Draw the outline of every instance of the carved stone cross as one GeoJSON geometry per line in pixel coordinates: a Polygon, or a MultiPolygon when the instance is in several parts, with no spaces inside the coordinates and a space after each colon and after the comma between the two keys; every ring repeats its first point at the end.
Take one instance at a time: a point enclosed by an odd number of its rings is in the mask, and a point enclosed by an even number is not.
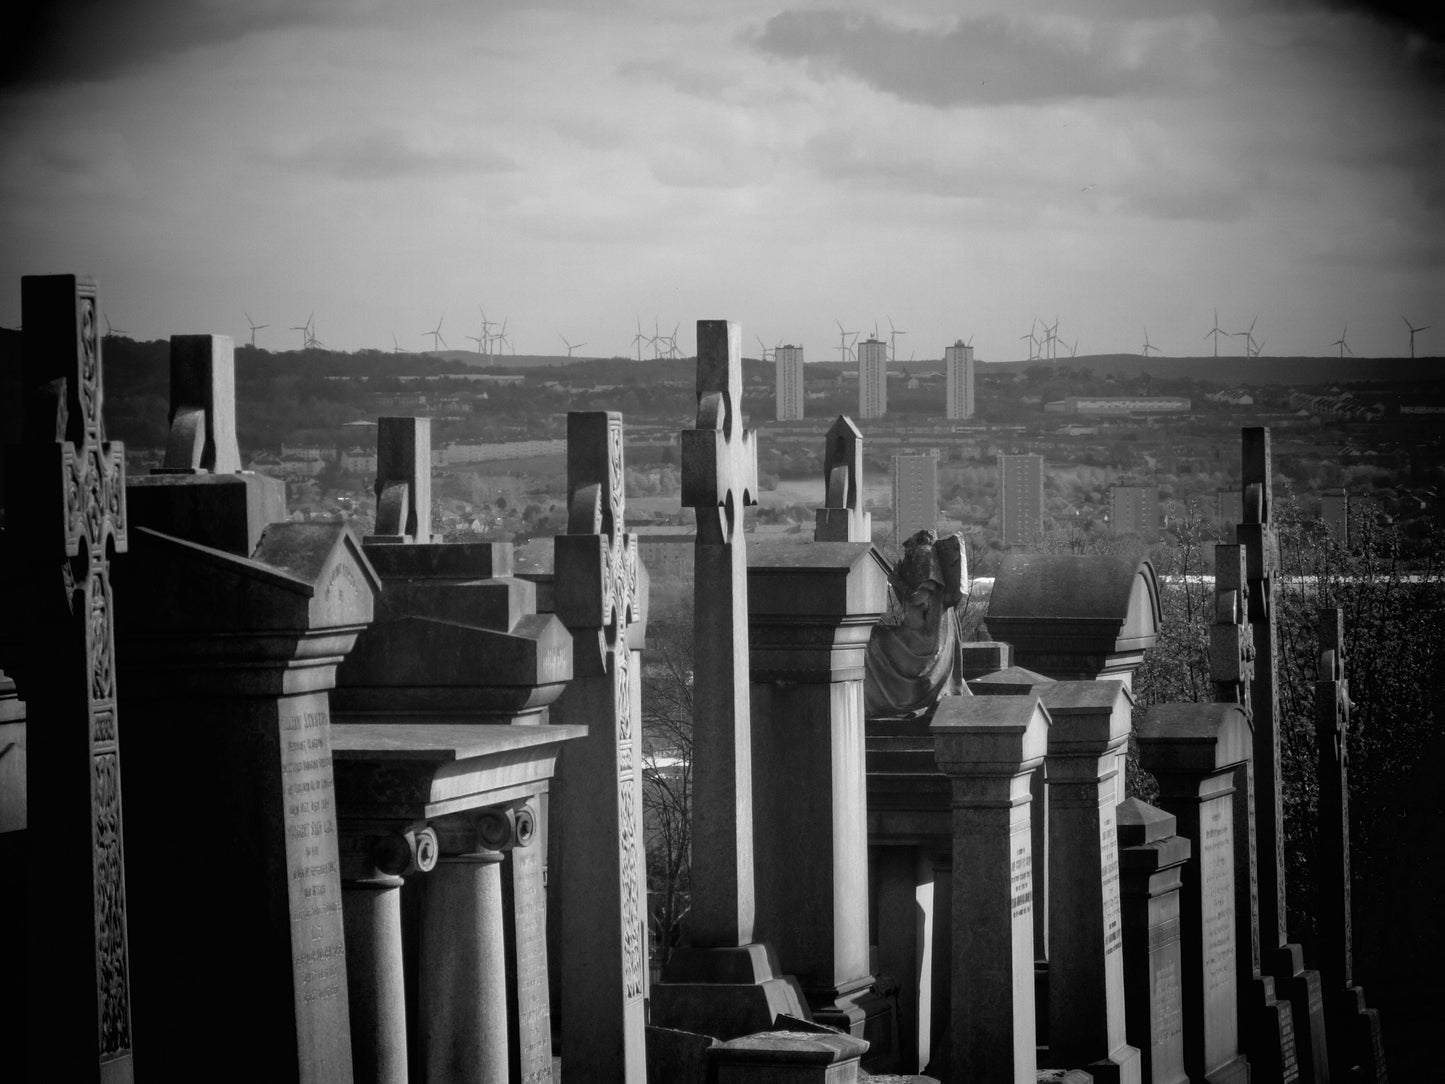
{"type": "Polygon", "coordinates": [[[825,495],[824,507],[816,510],[814,541],[871,541],[871,515],[863,510],[863,436],[848,416],[840,415],[825,437],[824,475],[825,495]]]}
{"type": "Polygon", "coordinates": [[[682,504],[697,509],[694,595],[696,659],[694,701],[693,907],[688,928],[694,946],[745,946],[753,941],[755,906],[752,843],[752,785],[747,580],[743,508],[756,502],[756,452],[752,433],[743,429],[740,327],[725,321],[697,321],[697,425],[682,432],[682,504]]]}
{"type": "Polygon", "coordinates": [[[241,470],[235,415],[234,345],[229,335],[172,335],[170,342],[170,390],[169,431],[162,473],[234,473],[241,470]]]}
{"type": "Polygon", "coordinates": [[[46,837],[48,902],[25,938],[31,944],[29,1001],[66,1030],[45,1037],[46,1076],[126,1081],[133,1078],[130,994],[110,556],[127,550],[123,447],[105,440],[97,284],[74,276],[27,276],[22,280],[24,444],[12,461],[19,469],[7,479],[7,529],[21,577],[18,613],[28,624],[16,677],[29,705],[29,820],[46,837]]]}

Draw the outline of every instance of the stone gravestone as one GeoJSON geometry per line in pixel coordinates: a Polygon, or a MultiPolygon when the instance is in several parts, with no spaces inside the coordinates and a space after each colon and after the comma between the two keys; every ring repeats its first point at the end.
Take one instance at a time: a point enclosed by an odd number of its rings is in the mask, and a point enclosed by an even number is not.
{"type": "Polygon", "coordinates": [[[1304,969],[1302,948],[1288,941],[1286,927],[1285,842],[1277,680],[1279,647],[1274,582],[1279,563],[1278,541],[1272,519],[1272,468],[1269,430],[1261,426],[1242,429],[1242,488],[1244,520],[1237,528],[1237,543],[1244,548],[1248,586],[1247,608],[1257,660],[1250,688],[1253,727],[1257,817],[1256,854],[1262,970],[1274,977],[1279,994],[1292,1005],[1295,1049],[1301,1080],[1322,1084],[1330,1078],[1319,973],[1304,969]]]}
{"type": "Polygon", "coordinates": [[[1217,1084],[1242,1084],[1250,1079],[1251,1067],[1239,1051],[1239,939],[1236,929],[1235,861],[1238,850],[1234,818],[1234,791],[1237,768],[1249,759],[1252,741],[1247,718],[1238,704],[1162,704],[1149,708],[1139,732],[1141,764],[1158,779],[1161,806],[1177,818],[1179,834],[1191,842],[1196,858],[1184,869],[1181,902],[1182,977],[1185,1063],[1191,1079],[1217,1084]]]}
{"type": "Polygon", "coordinates": [[[814,541],[871,542],[871,514],[864,510],[863,483],[863,438],[856,426],[846,415],[840,415],[828,431],[825,440],[824,469],[825,499],[824,506],[816,510],[814,541]]]}
{"type": "Polygon", "coordinates": [[[21,443],[6,450],[5,529],[0,535],[0,590],[25,622],[3,663],[28,705],[26,802],[30,847],[45,876],[30,880],[29,916],[12,941],[11,966],[20,958],[28,1012],[27,1038],[6,1056],[51,1079],[126,1081],[133,1080],[132,909],[123,827],[111,558],[128,548],[122,447],[105,439],[98,289],[90,279],[62,275],[25,277],[22,281],[23,358],[20,384],[24,410],[21,443]]]}
{"type": "Polygon", "coordinates": [[[868,541],[765,545],[755,549],[749,565],[749,635],[751,655],[758,933],[777,949],[782,968],[799,979],[816,1020],[869,1041],[869,1069],[891,1063],[898,1055],[894,1001],[878,993],[870,964],[863,671],[866,644],[888,601],[883,561],[868,541]]]}
{"type": "Polygon", "coordinates": [[[947,1055],[948,1079],[993,1084],[1035,1084],[1037,1070],[1029,776],[1042,764],[1049,737],[1049,715],[1035,695],[994,697],[948,697],[941,702],[931,724],[938,766],[952,783],[953,859],[950,1049],[947,1055]]]}
{"type": "Polygon", "coordinates": [[[375,533],[366,537],[366,544],[393,542],[430,543],[432,514],[431,491],[431,419],[426,417],[383,417],[378,418],[377,475],[374,486],[377,501],[375,533]]]}
{"type": "Polygon", "coordinates": [[[642,820],[640,658],[646,575],[638,560],[636,537],[625,530],[624,421],[619,413],[598,411],[568,413],[568,533],[555,538],[554,609],[573,636],[573,682],[551,711],[553,722],[586,724],[588,736],[565,747],[560,790],[554,801],[564,876],[552,889],[560,895],[563,951],[559,967],[564,1069],[567,1082],[624,1082],[638,1084],[646,1078],[645,1005],[647,970],[646,866],[642,820]]]}
{"type": "Polygon", "coordinates": [[[1345,642],[1342,610],[1323,606],[1318,615],[1320,649],[1318,675],[1315,687],[1315,713],[1319,784],[1319,852],[1317,860],[1317,919],[1322,950],[1320,958],[1332,1067],[1356,1080],[1382,1082],[1387,1079],[1378,1010],[1367,1008],[1363,989],[1354,985],[1348,785],[1348,724],[1351,705],[1345,673],[1345,642]]]}
{"type": "Polygon", "coordinates": [[[1176,818],[1135,798],[1128,798],[1117,807],[1126,1025],[1127,1037],[1140,1051],[1142,1079],[1153,1084],[1182,1084],[1190,1079],[1185,1071],[1181,986],[1180,903],[1181,869],[1192,855],[1189,841],[1175,834],[1176,818]]]}
{"type": "Polygon", "coordinates": [[[682,431],[682,504],[696,509],[695,582],[695,639],[699,649],[694,688],[692,851],[692,909],[686,929],[690,943],[674,952],[652,997],[652,1023],[729,1038],[767,1028],[781,1012],[806,1018],[807,1010],[795,981],[778,977],[773,948],[755,940],[752,773],[747,578],[744,526],[745,507],[756,502],[756,451],[752,433],[743,429],[740,327],[724,320],[700,320],[697,324],[697,419],[695,428],[682,431]]]}
{"type": "MultiPolygon", "coordinates": [[[[1276,997],[1274,979],[1261,970],[1260,905],[1257,876],[1257,815],[1253,753],[1234,770],[1233,821],[1235,840],[1235,899],[1238,1029],[1241,1044],[1254,1072],[1286,1082],[1299,1079],[1293,1013],[1289,1002],[1276,997]]],[[[1237,544],[1215,546],[1215,618],[1210,630],[1210,670],[1216,701],[1238,705],[1248,719],[1253,711],[1252,683],[1257,661],[1249,615],[1249,584],[1244,546],[1237,544]]]]}
{"type": "Polygon", "coordinates": [[[340,662],[370,619],[378,582],[349,528],[288,522],[269,526],[249,559],[140,527],[133,529],[131,556],[117,585],[146,603],[122,611],[120,648],[131,697],[147,713],[136,773],[126,782],[127,838],[138,867],[135,977],[139,1027],[166,1035],[156,1055],[160,1076],[184,1076],[224,1052],[227,1071],[251,1079],[308,1082],[350,1078],[352,1067],[328,693],[340,662]],[[225,981],[197,977],[194,954],[176,946],[205,946],[209,964],[225,981]],[[192,793],[180,764],[204,766],[206,780],[192,793]],[[185,893],[177,895],[177,861],[183,861],[185,893]]]}
{"type": "Polygon", "coordinates": [[[1125,1041],[1123,938],[1115,800],[1120,749],[1127,744],[1133,700],[1121,681],[1052,681],[1038,690],[1050,720],[1047,749],[1049,926],[1049,1061],[1057,1068],[1085,1068],[1098,1082],[1140,1082],[1140,1051],[1125,1041]]]}

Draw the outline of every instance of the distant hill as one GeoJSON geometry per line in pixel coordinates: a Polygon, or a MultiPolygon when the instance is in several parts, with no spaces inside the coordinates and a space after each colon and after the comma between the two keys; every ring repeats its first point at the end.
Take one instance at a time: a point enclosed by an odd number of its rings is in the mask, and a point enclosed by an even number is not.
{"type": "MultiPolygon", "coordinates": [[[[1422,358],[1296,357],[1174,357],[1157,355],[1147,358],[1134,354],[1106,354],[1054,359],[978,363],[979,374],[1022,372],[1037,366],[1053,367],[1062,372],[1087,369],[1099,376],[1110,374],[1127,379],[1147,374],[1160,379],[1192,379],[1224,384],[1307,386],[1342,383],[1371,382],[1410,383],[1445,380],[1445,359],[1439,356],[1422,358]]],[[[914,370],[942,366],[941,359],[915,359],[906,365],[914,370]]],[[[856,363],[822,362],[812,363],[836,370],[855,370],[856,363]]]]}

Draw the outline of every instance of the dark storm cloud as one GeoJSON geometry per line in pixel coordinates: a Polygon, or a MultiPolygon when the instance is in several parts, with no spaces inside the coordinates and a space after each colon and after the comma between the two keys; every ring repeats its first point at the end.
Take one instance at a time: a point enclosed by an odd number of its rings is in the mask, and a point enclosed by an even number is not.
{"type": "Polygon", "coordinates": [[[1070,98],[1109,98],[1145,91],[1166,90],[1188,74],[1175,50],[1160,46],[1129,57],[1120,50],[1119,36],[1097,26],[1082,34],[1065,34],[1025,19],[994,15],[959,19],[951,27],[925,30],[900,27],[873,16],[835,11],[788,11],[772,17],[748,39],[755,48],[770,55],[839,70],[906,101],[938,107],[1029,102],[1070,98]]]}
{"type": "Polygon", "coordinates": [[[211,0],[31,0],[16,20],[0,87],[9,88],[107,79],[137,69],[194,46],[223,44],[251,34],[279,28],[323,23],[335,15],[338,4],[300,4],[274,0],[244,3],[222,3],[211,0]]]}
{"type": "Polygon", "coordinates": [[[296,171],[344,180],[369,181],[416,177],[436,178],[461,174],[509,172],[519,167],[503,155],[480,151],[441,150],[416,146],[400,131],[382,128],[360,133],[325,137],[298,149],[273,152],[264,156],[264,160],[296,171]]]}

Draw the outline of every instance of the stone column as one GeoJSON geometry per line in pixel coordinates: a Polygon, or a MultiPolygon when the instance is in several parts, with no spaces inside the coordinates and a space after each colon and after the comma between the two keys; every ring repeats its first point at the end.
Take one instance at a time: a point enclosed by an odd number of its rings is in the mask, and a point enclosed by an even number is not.
{"type": "Polygon", "coordinates": [[[0,591],[16,636],[2,662],[27,702],[25,803],[31,852],[45,872],[28,880],[28,914],[7,953],[11,984],[24,988],[30,1027],[20,1017],[7,1058],[24,1077],[26,1058],[36,1078],[129,1082],[134,1079],[131,922],[127,846],[123,831],[112,559],[128,547],[123,447],[105,438],[98,286],[90,279],[58,275],[22,278],[21,432],[6,431],[4,492],[7,530],[0,532],[0,591]]]}
{"type": "Polygon", "coordinates": [[[516,843],[516,822],[507,809],[495,808],[477,813],[435,821],[441,855],[425,882],[420,949],[419,1012],[427,1084],[506,1084],[509,1078],[506,945],[501,870],[506,851],[516,843]]]}
{"type": "Polygon", "coordinates": [[[782,968],[800,981],[816,1020],[875,1042],[869,1058],[890,1060],[896,1053],[877,1041],[892,1032],[893,1004],[871,995],[874,978],[870,971],[863,679],[863,657],[872,628],[886,608],[886,575],[869,542],[823,542],[805,546],[770,546],[756,551],[749,567],[749,626],[755,797],[754,816],[758,935],[776,948],[782,968]]]}
{"type": "Polygon", "coordinates": [[[1247,610],[1257,659],[1250,688],[1257,812],[1256,861],[1263,972],[1273,976],[1281,997],[1290,1001],[1296,1040],[1294,1048],[1301,1080],[1323,1084],[1330,1079],[1319,973],[1305,969],[1301,946],[1288,941],[1284,849],[1285,835],[1277,685],[1278,659],[1277,616],[1273,588],[1279,565],[1278,541],[1272,519],[1272,466],[1269,429],[1250,426],[1242,430],[1242,489],[1244,520],[1237,528],[1237,541],[1244,550],[1248,585],[1247,610]]]}
{"type": "Polygon", "coordinates": [[[553,801],[565,875],[553,888],[561,907],[560,993],[563,1056],[568,1084],[591,1081],[639,1084],[645,1077],[645,1002],[647,967],[646,861],[642,821],[640,676],[646,577],[638,561],[636,537],[626,532],[622,416],[614,412],[573,412],[568,415],[568,533],[555,538],[554,606],[573,637],[573,682],[551,710],[552,722],[586,724],[588,736],[568,746],[563,757],[561,785],[553,801]]]}
{"type": "Polygon", "coordinates": [[[1036,697],[944,697],[931,724],[938,765],[953,783],[953,936],[950,1070],[952,1079],[983,1083],[1035,1084],[1036,1071],[1029,778],[1044,760],[1050,717],[1036,697]]]}
{"type": "Polygon", "coordinates": [[[1175,817],[1131,797],[1119,805],[1117,812],[1120,851],[1126,1034],[1140,1052],[1142,1079],[1151,1084],[1183,1084],[1190,1079],[1185,1071],[1181,988],[1180,901],[1181,867],[1190,859],[1190,842],[1175,834],[1175,817]]]}
{"type": "Polygon", "coordinates": [[[1125,1041],[1122,933],[1115,799],[1119,752],[1128,741],[1132,700],[1121,681],[1058,681],[1041,688],[1041,699],[1051,718],[1046,764],[1049,799],[1050,965],[1049,972],[1049,1061],[1057,1068],[1085,1068],[1098,1081],[1139,1082],[1139,1051],[1125,1041]]]}
{"type": "Polygon", "coordinates": [[[1236,922],[1234,788],[1236,770],[1250,755],[1251,736],[1245,714],[1236,704],[1165,704],[1148,709],[1139,736],[1142,765],[1159,780],[1161,807],[1176,816],[1179,834],[1191,842],[1197,858],[1184,870],[1181,915],[1185,1064],[1192,1079],[1218,1084],[1249,1081],[1250,1067],[1239,1049],[1237,1004],[1239,1000],[1236,922]]]}
{"type": "Polygon", "coordinates": [[[405,872],[428,872],[436,862],[436,837],[430,829],[404,834],[382,829],[366,832],[341,826],[342,895],[354,1074],[356,1084],[406,1084],[408,1077],[408,1052],[404,985],[401,895],[405,872]]]}
{"type": "Polygon", "coordinates": [[[1362,1081],[1383,1082],[1387,1077],[1378,1010],[1367,1008],[1363,989],[1353,982],[1353,955],[1348,777],[1348,724],[1351,705],[1345,673],[1345,644],[1343,614],[1339,608],[1321,608],[1318,617],[1320,648],[1318,678],[1315,687],[1315,713],[1319,787],[1319,851],[1317,859],[1317,900],[1321,955],[1321,977],[1323,982],[1331,1064],[1362,1081]]]}

